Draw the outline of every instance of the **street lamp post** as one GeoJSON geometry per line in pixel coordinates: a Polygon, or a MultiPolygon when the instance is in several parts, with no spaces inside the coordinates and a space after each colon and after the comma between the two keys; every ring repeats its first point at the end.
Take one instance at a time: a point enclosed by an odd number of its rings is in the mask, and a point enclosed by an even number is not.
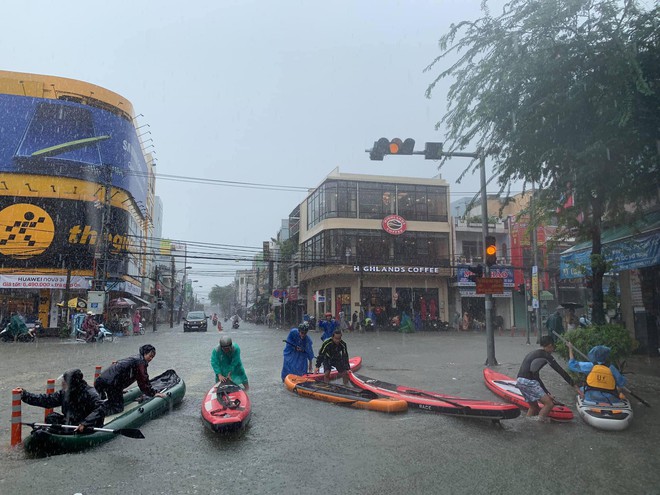
{"type": "Polygon", "coordinates": [[[175,278],[177,274],[186,270],[192,269],[192,266],[187,266],[179,271],[175,271],[174,257],[172,257],[171,262],[171,280],[170,303],[170,328],[173,328],[174,324],[174,296],[176,285],[176,280],[175,278]]]}

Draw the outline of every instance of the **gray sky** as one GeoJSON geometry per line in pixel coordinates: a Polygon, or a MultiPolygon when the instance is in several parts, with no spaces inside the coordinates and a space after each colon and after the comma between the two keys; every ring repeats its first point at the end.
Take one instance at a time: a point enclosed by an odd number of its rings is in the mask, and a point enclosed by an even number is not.
{"type": "MultiPolygon", "coordinates": [[[[337,166],[341,172],[429,177],[437,174],[435,163],[421,158],[386,158],[384,162],[371,162],[364,150],[380,137],[414,137],[420,150],[425,141],[443,141],[443,134],[434,128],[446,107],[446,84],[437,87],[431,100],[425,99],[424,92],[438,70],[423,74],[423,70],[439,53],[437,41],[452,22],[478,17],[481,0],[337,0],[329,2],[307,1],[131,1],[97,2],[64,0],[55,6],[49,2],[29,1],[4,3],[0,44],[3,48],[3,69],[68,77],[90,82],[121,94],[132,102],[141,124],[148,124],[154,141],[159,173],[243,182],[314,187],[337,166]]],[[[270,191],[158,180],[157,193],[164,202],[164,238],[258,247],[277,232],[281,221],[305,197],[303,192],[270,191]]],[[[475,194],[479,177],[471,176],[458,185],[454,182],[468,161],[458,159],[440,172],[451,184],[452,198],[475,194]]],[[[225,285],[230,279],[195,275],[202,294],[215,284],[225,285]]]]}

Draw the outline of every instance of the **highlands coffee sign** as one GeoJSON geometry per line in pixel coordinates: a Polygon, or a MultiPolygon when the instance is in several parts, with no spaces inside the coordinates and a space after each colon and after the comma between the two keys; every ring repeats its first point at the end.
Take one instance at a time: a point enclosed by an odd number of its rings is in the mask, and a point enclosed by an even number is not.
{"type": "Polygon", "coordinates": [[[400,235],[405,232],[407,227],[406,220],[402,217],[398,215],[389,215],[382,220],[382,228],[388,233],[392,235],[400,235]]]}
{"type": "Polygon", "coordinates": [[[353,272],[362,273],[381,273],[388,274],[392,273],[397,274],[440,274],[440,267],[410,266],[398,266],[376,265],[353,265],[353,272]]]}

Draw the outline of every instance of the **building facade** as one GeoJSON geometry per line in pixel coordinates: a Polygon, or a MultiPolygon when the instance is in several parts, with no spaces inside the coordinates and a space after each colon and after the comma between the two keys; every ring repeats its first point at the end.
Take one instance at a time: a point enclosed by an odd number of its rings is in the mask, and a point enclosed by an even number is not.
{"type": "Polygon", "coordinates": [[[372,314],[378,324],[386,325],[392,317],[406,314],[422,323],[431,318],[446,320],[448,316],[448,280],[450,276],[451,234],[448,212],[449,187],[445,180],[351,174],[342,174],[335,170],[294,210],[299,216],[290,219],[290,236],[298,241],[299,253],[294,266],[298,267],[297,279],[299,287],[298,297],[303,299],[307,312],[318,317],[326,313],[351,315],[354,311],[372,314]]]}
{"type": "Polygon", "coordinates": [[[153,202],[153,169],[145,158],[142,144],[136,130],[132,104],[120,95],[92,84],[59,77],[0,71],[0,225],[0,311],[4,317],[14,311],[39,318],[45,326],[58,326],[58,302],[77,297],[87,299],[87,291],[93,287],[114,294],[141,297],[146,265],[149,207],[153,202]]]}

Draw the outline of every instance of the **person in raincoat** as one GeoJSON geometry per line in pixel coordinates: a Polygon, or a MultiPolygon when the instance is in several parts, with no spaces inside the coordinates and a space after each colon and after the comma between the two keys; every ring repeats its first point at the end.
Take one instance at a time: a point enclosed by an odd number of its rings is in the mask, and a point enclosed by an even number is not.
{"type": "Polygon", "coordinates": [[[319,328],[323,329],[323,332],[321,336],[321,340],[324,341],[332,336],[335,329],[338,328],[338,324],[336,320],[333,319],[331,313],[326,313],[325,317],[327,318],[323,321],[319,321],[319,328]]]}
{"type": "Polygon", "coordinates": [[[76,432],[83,432],[86,427],[102,427],[105,416],[103,402],[95,389],[87,384],[80,369],[72,369],[63,374],[61,384],[61,390],[48,394],[33,394],[19,388],[21,395],[21,400],[27,404],[45,408],[61,407],[62,414],[54,412],[49,414],[46,419],[46,423],[60,425],[78,425],[76,432]]]}
{"type": "Polygon", "coordinates": [[[32,336],[34,336],[32,332],[28,328],[24,320],[20,314],[15,313],[10,317],[10,322],[8,326],[8,330],[13,338],[15,342],[20,336],[24,334],[29,334],[32,336]]]}
{"type": "Polygon", "coordinates": [[[312,372],[314,355],[312,339],[308,334],[309,326],[307,322],[303,322],[296,328],[291,329],[285,342],[285,346],[283,352],[283,366],[281,376],[283,381],[288,374],[292,374],[300,376],[312,372]]]}
{"type": "Polygon", "coordinates": [[[415,331],[413,324],[413,322],[409,315],[404,311],[402,314],[401,321],[399,329],[400,332],[405,333],[411,333],[415,331]]]}
{"type": "Polygon", "coordinates": [[[569,356],[568,369],[578,373],[583,373],[587,375],[585,386],[581,388],[584,393],[585,400],[591,402],[598,402],[615,403],[619,401],[619,397],[627,383],[626,379],[615,366],[609,363],[611,349],[607,346],[601,345],[596,346],[591,349],[588,354],[589,361],[583,362],[577,361],[574,357],[572,344],[568,343],[569,356]]]}
{"type": "Polygon", "coordinates": [[[219,346],[212,351],[210,362],[217,382],[224,383],[232,382],[238,385],[242,384],[246,392],[249,388],[248,379],[241,360],[240,349],[238,345],[233,343],[231,337],[227,335],[223,335],[219,341],[219,346]]]}
{"type": "Polygon", "coordinates": [[[102,397],[107,399],[105,406],[106,415],[116,414],[124,410],[123,390],[136,381],[142,393],[149,397],[158,397],[165,398],[165,395],[157,391],[151,386],[147,370],[149,363],[155,358],[156,350],[154,346],[147,344],[139,347],[139,355],[126,358],[118,361],[103,371],[94,383],[95,388],[102,397]]]}

